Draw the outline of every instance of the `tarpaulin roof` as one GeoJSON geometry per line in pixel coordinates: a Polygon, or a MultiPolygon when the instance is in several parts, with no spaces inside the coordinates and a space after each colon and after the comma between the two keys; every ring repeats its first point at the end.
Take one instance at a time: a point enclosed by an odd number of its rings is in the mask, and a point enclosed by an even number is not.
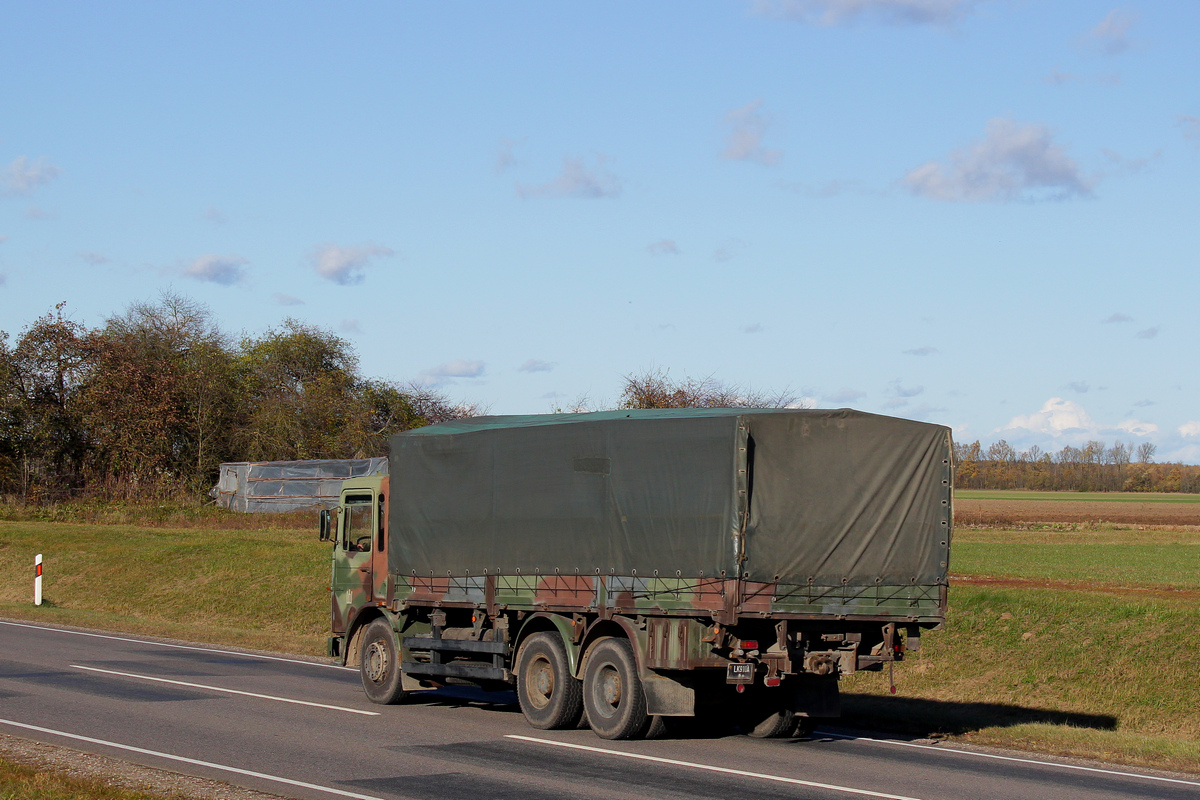
{"type": "Polygon", "coordinates": [[[557,415],[477,417],[416,429],[390,438],[390,569],[403,574],[563,573],[698,577],[741,574],[754,580],[823,585],[920,584],[945,583],[950,523],[951,434],[946,427],[848,410],[664,409],[557,415]]]}

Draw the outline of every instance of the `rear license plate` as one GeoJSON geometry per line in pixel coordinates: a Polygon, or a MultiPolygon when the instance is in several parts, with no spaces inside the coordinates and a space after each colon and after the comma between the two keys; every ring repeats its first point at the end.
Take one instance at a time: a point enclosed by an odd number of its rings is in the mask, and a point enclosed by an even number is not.
{"type": "Polygon", "coordinates": [[[751,663],[730,663],[727,667],[727,683],[736,684],[746,684],[753,683],[755,669],[755,665],[751,663]]]}

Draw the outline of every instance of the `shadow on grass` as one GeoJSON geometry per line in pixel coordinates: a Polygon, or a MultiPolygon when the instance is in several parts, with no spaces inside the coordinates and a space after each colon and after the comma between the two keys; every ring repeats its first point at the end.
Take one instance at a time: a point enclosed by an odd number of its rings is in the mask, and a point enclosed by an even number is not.
{"type": "Polygon", "coordinates": [[[1115,730],[1119,720],[1112,715],[1080,713],[987,702],[953,702],[901,697],[888,697],[847,693],[842,695],[842,715],[837,724],[868,729],[879,729],[935,738],[940,735],[959,735],[987,728],[1012,726],[1035,723],[1100,730],[1115,730]]]}

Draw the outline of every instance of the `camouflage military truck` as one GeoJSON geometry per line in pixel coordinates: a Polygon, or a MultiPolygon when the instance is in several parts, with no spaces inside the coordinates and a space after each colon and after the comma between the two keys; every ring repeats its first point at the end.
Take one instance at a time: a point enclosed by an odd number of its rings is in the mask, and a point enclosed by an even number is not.
{"type": "Polygon", "coordinates": [[[561,415],[479,417],[425,427],[394,436],[389,443],[389,475],[345,480],[337,509],[322,512],[320,537],[333,542],[331,654],[359,669],[367,696],[376,703],[399,703],[410,690],[463,683],[515,689],[528,723],[543,729],[588,726],[605,739],[635,738],[661,729],[667,718],[726,714],[754,736],[804,735],[821,718],[839,714],[838,678],[858,671],[880,669],[918,647],[921,631],[944,624],[952,514],[951,432],[945,427],[847,410],[674,409],[561,415]]]}

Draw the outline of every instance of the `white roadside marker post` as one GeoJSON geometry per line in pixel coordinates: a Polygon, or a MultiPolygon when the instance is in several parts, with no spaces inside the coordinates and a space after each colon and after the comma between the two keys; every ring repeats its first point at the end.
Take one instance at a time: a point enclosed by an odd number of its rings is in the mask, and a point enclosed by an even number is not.
{"type": "Polygon", "coordinates": [[[43,559],[42,554],[36,554],[35,559],[34,601],[35,606],[40,606],[42,603],[42,561],[43,559]]]}

